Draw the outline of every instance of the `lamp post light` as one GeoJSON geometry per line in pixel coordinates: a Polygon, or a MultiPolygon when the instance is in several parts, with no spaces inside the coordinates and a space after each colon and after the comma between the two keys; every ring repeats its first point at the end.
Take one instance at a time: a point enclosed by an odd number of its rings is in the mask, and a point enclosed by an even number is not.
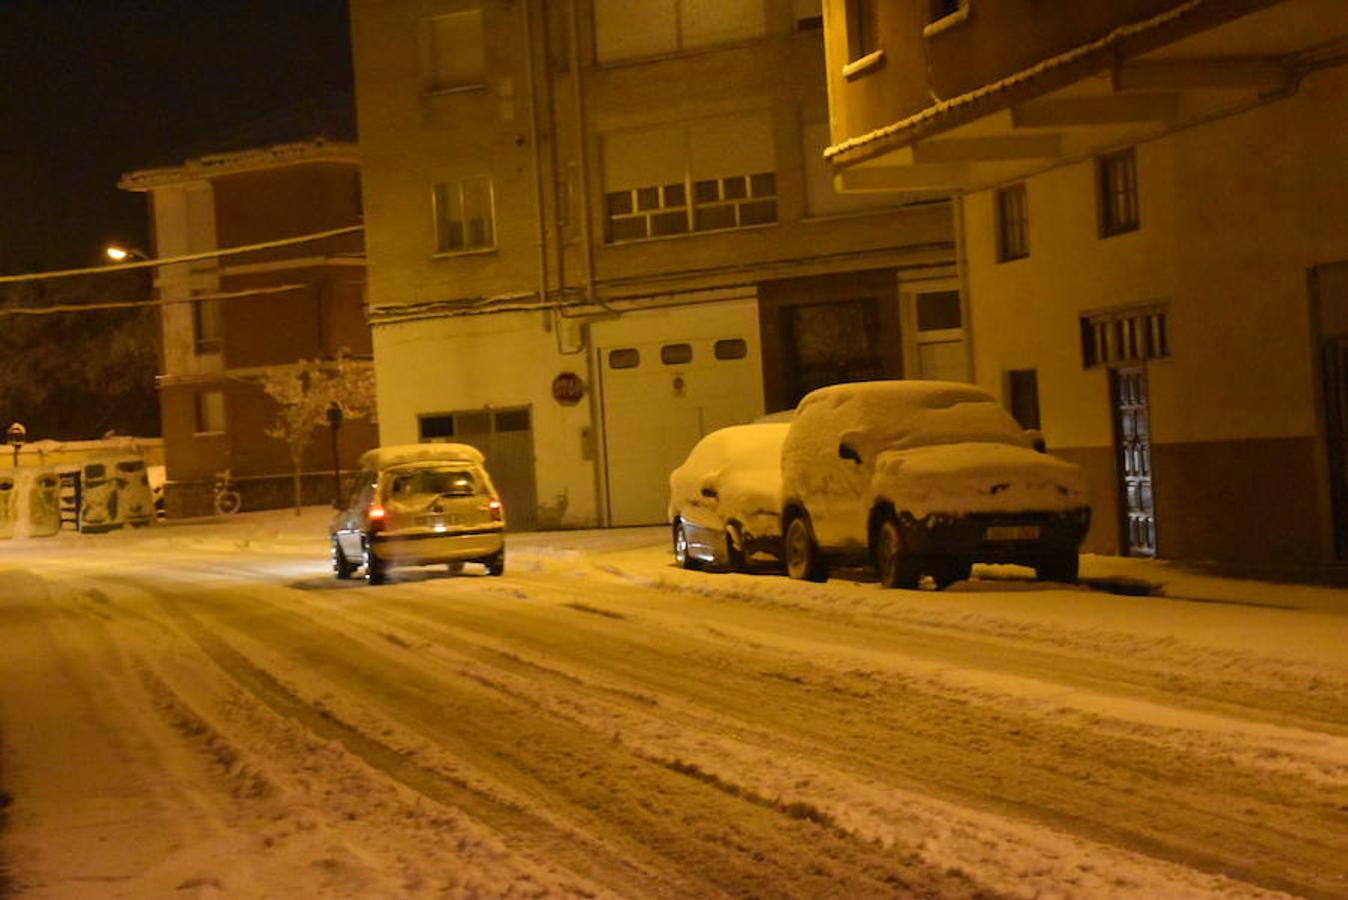
{"type": "Polygon", "coordinates": [[[137,249],[114,244],[106,247],[105,252],[107,258],[116,263],[121,263],[130,260],[149,260],[149,256],[137,249]]]}
{"type": "Polygon", "coordinates": [[[332,452],[334,483],[334,508],[340,509],[342,505],[338,435],[343,418],[343,412],[340,406],[336,401],[332,401],[326,411],[326,417],[330,427],[332,452]]]}
{"type": "Polygon", "coordinates": [[[26,426],[18,422],[14,422],[9,427],[7,431],[7,441],[13,448],[13,464],[17,469],[20,449],[25,442],[26,438],[26,426]]]}

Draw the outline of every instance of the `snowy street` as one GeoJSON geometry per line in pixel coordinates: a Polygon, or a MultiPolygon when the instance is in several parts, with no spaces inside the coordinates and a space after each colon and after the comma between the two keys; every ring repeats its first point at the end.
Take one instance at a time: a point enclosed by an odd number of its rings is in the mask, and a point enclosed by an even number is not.
{"type": "Polygon", "coordinates": [[[884,590],[862,572],[814,586],[771,571],[729,575],[673,568],[666,528],[510,535],[504,577],[432,568],[395,571],[383,587],[332,579],[326,541],[327,509],[310,508],[108,534],[0,541],[0,791],[9,798],[0,839],[0,898],[621,896],[626,897],[1181,897],[1348,896],[1348,591],[1222,579],[1157,562],[1085,556],[1080,586],[1036,584],[1025,569],[984,567],[944,592],[884,590]]]}

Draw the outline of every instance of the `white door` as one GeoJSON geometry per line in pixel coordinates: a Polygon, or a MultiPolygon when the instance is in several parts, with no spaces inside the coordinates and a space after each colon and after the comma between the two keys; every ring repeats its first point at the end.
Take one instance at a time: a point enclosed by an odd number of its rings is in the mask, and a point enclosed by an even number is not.
{"type": "Polygon", "coordinates": [[[596,340],[601,381],[609,524],[616,526],[656,524],[666,522],[670,475],[701,437],[718,428],[751,421],[764,413],[756,305],[741,302],[681,311],[676,317],[665,314],[661,321],[642,321],[636,313],[623,329],[624,320],[611,324],[596,340]]]}

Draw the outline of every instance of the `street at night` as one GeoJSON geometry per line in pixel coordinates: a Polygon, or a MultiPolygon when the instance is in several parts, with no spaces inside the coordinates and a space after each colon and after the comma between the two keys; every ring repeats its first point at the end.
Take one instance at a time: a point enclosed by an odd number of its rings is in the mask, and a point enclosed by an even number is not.
{"type": "Polygon", "coordinates": [[[944,591],[886,591],[860,571],[811,585],[771,570],[735,575],[675,568],[665,527],[512,535],[503,577],[433,568],[396,570],[382,587],[333,579],[326,553],[326,510],[310,507],[95,536],[70,534],[0,546],[0,719],[4,724],[7,883],[23,897],[744,896],[1331,896],[1347,894],[1348,750],[1348,592],[1229,580],[1154,561],[1084,556],[1081,585],[1041,584],[1016,567],[986,567],[944,591]]]}

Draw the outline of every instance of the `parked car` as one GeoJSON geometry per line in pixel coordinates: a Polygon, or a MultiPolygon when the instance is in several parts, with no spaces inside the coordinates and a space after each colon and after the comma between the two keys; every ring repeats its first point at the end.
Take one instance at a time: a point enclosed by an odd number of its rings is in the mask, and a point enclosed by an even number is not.
{"type": "Polygon", "coordinates": [[[482,563],[489,575],[498,576],[504,572],[504,510],[498,494],[484,466],[481,451],[463,444],[443,443],[382,447],[364,453],[359,462],[361,471],[347,506],[334,518],[330,530],[332,564],[337,579],[348,579],[362,566],[367,583],[383,583],[389,568],[445,563],[451,572],[460,572],[466,562],[482,563]]]}
{"type": "Polygon", "coordinates": [[[675,561],[686,569],[710,565],[741,572],[758,552],[780,558],[781,448],[789,426],[786,422],[764,422],[723,428],[706,435],[692,450],[684,463],[671,473],[668,514],[672,529],[675,561]]]}
{"type": "Polygon", "coordinates": [[[784,557],[791,578],[824,581],[833,563],[873,563],[884,586],[916,588],[923,574],[931,574],[938,588],[968,577],[974,562],[1015,563],[1033,567],[1041,580],[1074,581],[1078,574],[1078,549],[1091,521],[1082,470],[1074,465],[1035,449],[1034,435],[1023,431],[989,394],[968,384],[919,381],[881,381],[834,385],[811,392],[799,404],[782,449],[784,557]]]}

